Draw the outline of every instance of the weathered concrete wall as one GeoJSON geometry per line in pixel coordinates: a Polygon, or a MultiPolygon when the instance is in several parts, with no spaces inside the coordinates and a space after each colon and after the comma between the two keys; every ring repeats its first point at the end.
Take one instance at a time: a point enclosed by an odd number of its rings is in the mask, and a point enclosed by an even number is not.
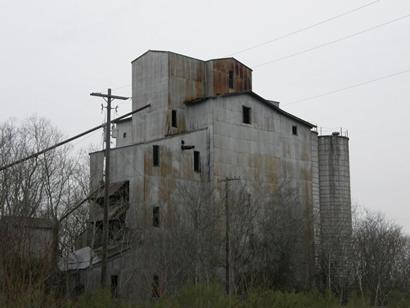
{"type": "Polygon", "coordinates": [[[133,61],[132,66],[132,102],[133,110],[150,103],[151,107],[147,110],[133,115],[133,143],[136,143],[163,137],[166,133],[167,129],[166,124],[166,119],[168,107],[169,78],[168,65],[168,53],[164,52],[148,52],[143,56],[133,61]]]}
{"type": "Polygon", "coordinates": [[[132,125],[132,121],[130,118],[129,120],[125,120],[118,123],[117,124],[112,136],[115,137],[116,145],[116,147],[121,147],[132,144],[133,142],[132,131],[133,133],[132,125]]]}
{"type": "Polygon", "coordinates": [[[184,102],[204,97],[205,95],[206,78],[205,71],[205,62],[200,60],[173,53],[169,53],[169,93],[168,100],[167,123],[167,134],[176,134],[186,132],[186,107],[184,102]],[[177,114],[177,127],[172,127],[171,120],[172,110],[175,110],[177,114]]]}
{"type": "MultiPolygon", "coordinates": [[[[110,290],[112,276],[117,276],[118,278],[117,292],[119,297],[124,301],[134,303],[150,299],[151,293],[152,274],[143,267],[143,263],[138,261],[145,257],[138,249],[132,248],[128,250],[109,258],[107,264],[107,278],[106,285],[110,290]]],[[[90,293],[100,288],[101,276],[101,262],[94,264],[85,270],[80,270],[76,272],[71,272],[71,280],[72,288],[82,286],[87,293],[90,293]]]]}
{"type": "MultiPolygon", "coordinates": [[[[300,238],[300,254],[293,259],[298,273],[297,278],[303,286],[311,279],[313,260],[313,188],[312,175],[313,169],[312,145],[313,139],[310,128],[279,114],[249,95],[240,96],[215,98],[205,103],[190,106],[188,128],[197,128],[203,125],[207,125],[212,128],[211,177],[214,184],[226,177],[239,177],[253,195],[261,194],[261,187],[264,194],[274,194],[282,186],[292,189],[297,196],[297,209],[295,213],[304,223],[303,231],[300,238]],[[242,106],[251,107],[251,124],[244,124],[242,120],[242,106]],[[292,132],[292,126],[297,126],[298,130],[295,136],[292,132]]],[[[219,189],[223,191],[223,185],[219,184],[219,189]]]]}
{"type": "Polygon", "coordinates": [[[45,261],[52,256],[53,240],[53,221],[43,218],[37,218],[14,216],[3,216],[0,220],[0,232],[2,236],[2,247],[0,248],[4,256],[14,256],[18,255],[22,257],[29,258],[43,259],[45,261]]]}
{"type": "MultiPolygon", "coordinates": [[[[111,182],[130,181],[130,207],[128,211],[126,220],[128,227],[132,228],[150,226],[152,222],[152,206],[160,206],[165,211],[171,207],[177,196],[179,186],[187,186],[202,182],[209,181],[209,169],[210,137],[208,129],[204,128],[189,133],[177,135],[167,138],[163,138],[115,149],[111,153],[111,182]],[[200,152],[201,162],[201,172],[195,172],[193,166],[193,150],[181,150],[182,141],[187,145],[195,146],[194,150],[200,152]],[[158,145],[160,150],[159,166],[152,166],[153,145],[158,145]]],[[[91,188],[97,187],[102,178],[103,170],[103,152],[91,153],[91,188]]]]}
{"type": "MultiPolygon", "coordinates": [[[[157,259],[162,255],[158,246],[153,245],[153,243],[161,243],[161,231],[166,230],[167,217],[174,214],[176,207],[181,205],[181,195],[185,190],[192,191],[202,184],[209,182],[210,172],[210,135],[207,127],[184,134],[181,134],[115,149],[111,153],[111,182],[129,181],[130,202],[126,217],[126,225],[131,241],[121,242],[121,247],[131,246],[131,250],[120,257],[110,258],[108,269],[108,280],[111,275],[118,275],[120,283],[120,296],[131,301],[149,299],[151,290],[152,278],[159,263],[157,259]],[[195,151],[200,151],[200,172],[194,172],[193,155],[193,150],[181,150],[182,141],[187,145],[195,146],[195,151]],[[160,210],[160,228],[153,227],[153,206],[158,206],[160,210]],[[153,166],[153,145],[159,145],[159,166],[153,166]]],[[[91,189],[98,186],[103,174],[103,152],[91,153],[91,189]]],[[[99,286],[100,267],[98,266],[82,273],[81,278],[87,290],[93,290],[99,286]]],[[[93,211],[90,214],[92,220],[93,211]]]]}

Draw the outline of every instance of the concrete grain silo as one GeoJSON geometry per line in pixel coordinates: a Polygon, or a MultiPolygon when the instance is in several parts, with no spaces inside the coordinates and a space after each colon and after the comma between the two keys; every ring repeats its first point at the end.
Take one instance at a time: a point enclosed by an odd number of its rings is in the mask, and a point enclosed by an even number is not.
{"type": "Polygon", "coordinates": [[[325,270],[328,277],[333,277],[332,282],[341,281],[348,276],[347,270],[348,268],[347,264],[351,249],[352,222],[351,207],[350,177],[349,158],[349,138],[340,134],[338,131],[329,135],[319,136],[318,141],[319,163],[319,181],[321,236],[321,265],[325,270]]]}

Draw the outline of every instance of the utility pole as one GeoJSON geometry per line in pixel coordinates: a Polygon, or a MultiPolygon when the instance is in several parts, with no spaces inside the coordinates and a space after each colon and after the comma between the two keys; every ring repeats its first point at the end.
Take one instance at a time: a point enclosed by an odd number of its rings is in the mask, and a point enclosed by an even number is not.
{"type": "Polygon", "coordinates": [[[229,200],[229,182],[233,181],[237,181],[241,179],[238,177],[231,178],[227,177],[223,180],[218,181],[221,182],[225,182],[225,238],[225,290],[227,295],[230,295],[230,261],[231,257],[230,246],[230,223],[229,200]]]}
{"type": "Polygon", "coordinates": [[[110,175],[110,160],[111,138],[111,104],[114,99],[124,100],[128,100],[130,98],[119,96],[115,96],[111,94],[111,90],[109,87],[107,94],[97,93],[92,93],[89,95],[93,96],[102,97],[107,103],[107,117],[105,131],[105,173],[104,192],[104,196],[103,237],[102,253],[101,276],[101,288],[106,288],[107,265],[107,261],[108,251],[107,253],[109,229],[108,220],[109,197],[110,175]]]}

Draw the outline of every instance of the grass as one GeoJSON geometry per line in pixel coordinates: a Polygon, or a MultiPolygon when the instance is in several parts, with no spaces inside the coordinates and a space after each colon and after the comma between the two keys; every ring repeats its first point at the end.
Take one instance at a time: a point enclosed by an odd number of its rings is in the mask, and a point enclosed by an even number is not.
{"type": "MultiPolygon", "coordinates": [[[[329,294],[324,295],[319,292],[314,290],[306,292],[294,292],[278,291],[266,289],[255,289],[251,291],[245,296],[226,296],[222,286],[218,284],[191,286],[181,289],[176,295],[165,296],[158,300],[154,300],[141,305],[127,305],[111,298],[110,290],[99,290],[92,294],[85,294],[74,300],[60,299],[46,292],[41,288],[28,288],[10,301],[10,297],[7,297],[0,293],[0,307],[24,308],[26,307],[69,308],[149,308],[223,308],[227,307],[248,308],[269,308],[273,307],[284,308],[326,308],[341,307],[336,298],[329,294]]],[[[406,308],[410,307],[410,296],[397,291],[391,293],[388,307],[397,308],[406,308]]],[[[363,303],[362,297],[352,294],[346,307],[353,308],[372,307],[367,303],[363,303]]]]}

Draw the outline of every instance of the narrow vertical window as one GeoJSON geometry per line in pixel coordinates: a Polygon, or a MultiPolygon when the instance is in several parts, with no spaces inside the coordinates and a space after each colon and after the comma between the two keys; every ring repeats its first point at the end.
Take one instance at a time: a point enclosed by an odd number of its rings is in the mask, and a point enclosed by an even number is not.
{"type": "Polygon", "coordinates": [[[177,112],[176,110],[172,110],[172,117],[171,121],[172,123],[172,127],[176,128],[177,126],[177,112]]]}
{"type": "Polygon", "coordinates": [[[298,135],[298,133],[297,126],[293,125],[295,126],[292,126],[292,134],[294,135],[298,135]]]}
{"type": "Polygon", "coordinates": [[[194,171],[196,172],[200,172],[201,170],[200,153],[199,151],[194,151],[194,171]]]}
{"type": "Polygon", "coordinates": [[[152,298],[159,298],[160,296],[159,280],[159,276],[157,275],[153,275],[152,290],[152,298]]]}
{"type": "Polygon", "coordinates": [[[234,88],[234,75],[233,71],[229,71],[228,84],[229,88],[232,89],[234,88]]]}
{"type": "Polygon", "coordinates": [[[160,208],[157,206],[155,207],[153,207],[153,222],[152,222],[154,227],[159,227],[160,221],[160,210],[159,212],[160,208]]]}
{"type": "Polygon", "coordinates": [[[118,296],[118,276],[116,275],[112,275],[111,278],[111,294],[113,298],[117,298],[118,296]]]}
{"type": "Polygon", "coordinates": [[[251,124],[251,108],[249,107],[244,106],[242,107],[243,117],[243,123],[247,124],[251,124]]]}
{"type": "Polygon", "coordinates": [[[153,145],[153,166],[159,166],[159,145],[153,145]]]}

